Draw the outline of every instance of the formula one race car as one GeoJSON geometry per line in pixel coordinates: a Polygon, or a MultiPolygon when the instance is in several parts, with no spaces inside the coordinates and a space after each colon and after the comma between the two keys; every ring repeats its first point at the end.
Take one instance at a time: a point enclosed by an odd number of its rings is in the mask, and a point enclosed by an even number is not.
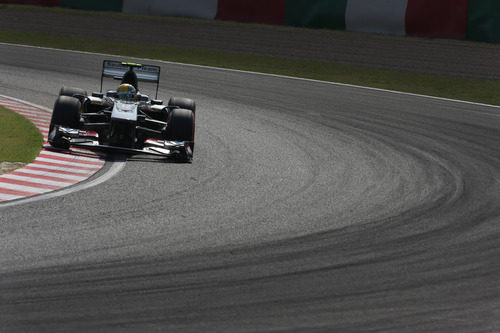
{"type": "Polygon", "coordinates": [[[172,97],[166,106],[157,97],[161,67],[156,66],[106,60],[103,63],[101,78],[101,92],[88,95],[84,89],[63,87],[55,103],[49,129],[48,141],[53,147],[67,149],[73,146],[94,150],[113,151],[130,155],[142,154],[171,157],[189,162],[193,158],[196,104],[192,99],[172,97]],[[156,83],[156,97],[152,99],[138,91],[138,85],[140,81],[156,83]],[[110,78],[122,81],[119,88],[102,94],[103,78],[110,78]]]}

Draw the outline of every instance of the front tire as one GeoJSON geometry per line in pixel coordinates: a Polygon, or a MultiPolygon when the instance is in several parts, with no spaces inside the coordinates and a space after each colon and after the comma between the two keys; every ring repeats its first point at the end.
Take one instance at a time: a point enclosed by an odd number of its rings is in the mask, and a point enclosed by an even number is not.
{"type": "Polygon", "coordinates": [[[52,132],[53,128],[57,125],[68,128],[77,129],[80,127],[80,113],[81,105],[80,101],[76,98],[67,96],[59,96],[55,103],[50,124],[49,129],[49,133],[52,132]]]}
{"type": "Polygon", "coordinates": [[[170,111],[168,118],[166,134],[166,140],[169,141],[185,142],[186,141],[190,142],[189,147],[191,151],[190,152],[186,151],[186,155],[185,155],[180,158],[187,161],[191,159],[193,155],[194,149],[195,120],[195,116],[193,111],[185,109],[174,109],[170,111]]]}
{"type": "Polygon", "coordinates": [[[194,150],[195,119],[193,111],[184,109],[173,109],[169,114],[167,126],[166,137],[166,141],[176,141],[180,142],[187,141],[191,142],[190,146],[191,152],[191,157],[194,150]]]}

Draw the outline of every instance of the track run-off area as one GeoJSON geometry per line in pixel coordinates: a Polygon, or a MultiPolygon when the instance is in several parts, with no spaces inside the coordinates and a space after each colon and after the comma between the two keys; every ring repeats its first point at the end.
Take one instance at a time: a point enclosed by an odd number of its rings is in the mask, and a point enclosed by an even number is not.
{"type": "MultiPolygon", "coordinates": [[[[190,97],[197,101],[196,148],[192,164],[174,163],[148,158],[130,158],[112,178],[56,196],[17,205],[0,205],[0,326],[4,332],[46,331],[51,332],[142,332],[146,331],[211,332],[319,331],[336,332],[496,332],[500,330],[500,148],[500,113],[497,107],[315,81],[146,60],[132,59],[137,62],[159,64],[162,68],[159,97],[165,100],[172,96],[190,97]]],[[[51,108],[62,85],[98,91],[102,61],[111,56],[0,44],[0,93],[51,108]]]]}

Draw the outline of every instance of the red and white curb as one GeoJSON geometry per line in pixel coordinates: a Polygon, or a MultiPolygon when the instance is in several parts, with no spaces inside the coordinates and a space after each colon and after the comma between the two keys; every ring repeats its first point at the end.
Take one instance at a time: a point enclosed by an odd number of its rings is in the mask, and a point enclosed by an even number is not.
{"type": "MultiPolygon", "coordinates": [[[[52,151],[46,148],[42,148],[41,152],[33,162],[21,168],[6,174],[0,175],[0,202],[24,198],[57,190],[73,185],[87,179],[98,171],[104,166],[105,162],[102,156],[86,151],[68,151],[62,152],[56,151],[52,151]]],[[[32,122],[40,131],[44,138],[44,147],[47,145],[48,131],[51,115],[40,108],[15,100],[4,97],[0,97],[0,106],[3,106],[24,116],[32,122]]]]}

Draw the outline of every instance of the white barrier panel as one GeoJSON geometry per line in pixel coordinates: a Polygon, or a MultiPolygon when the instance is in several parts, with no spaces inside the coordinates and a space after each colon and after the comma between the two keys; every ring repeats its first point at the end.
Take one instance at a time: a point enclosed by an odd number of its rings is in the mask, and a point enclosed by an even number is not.
{"type": "Polygon", "coordinates": [[[408,0],[348,0],[346,10],[346,30],[351,31],[388,34],[405,35],[405,19],[408,0]]]}
{"type": "Polygon", "coordinates": [[[214,19],[217,12],[218,0],[123,0],[123,12],[133,14],[155,15],[172,16],[187,17],[209,19],[214,19]]]}

